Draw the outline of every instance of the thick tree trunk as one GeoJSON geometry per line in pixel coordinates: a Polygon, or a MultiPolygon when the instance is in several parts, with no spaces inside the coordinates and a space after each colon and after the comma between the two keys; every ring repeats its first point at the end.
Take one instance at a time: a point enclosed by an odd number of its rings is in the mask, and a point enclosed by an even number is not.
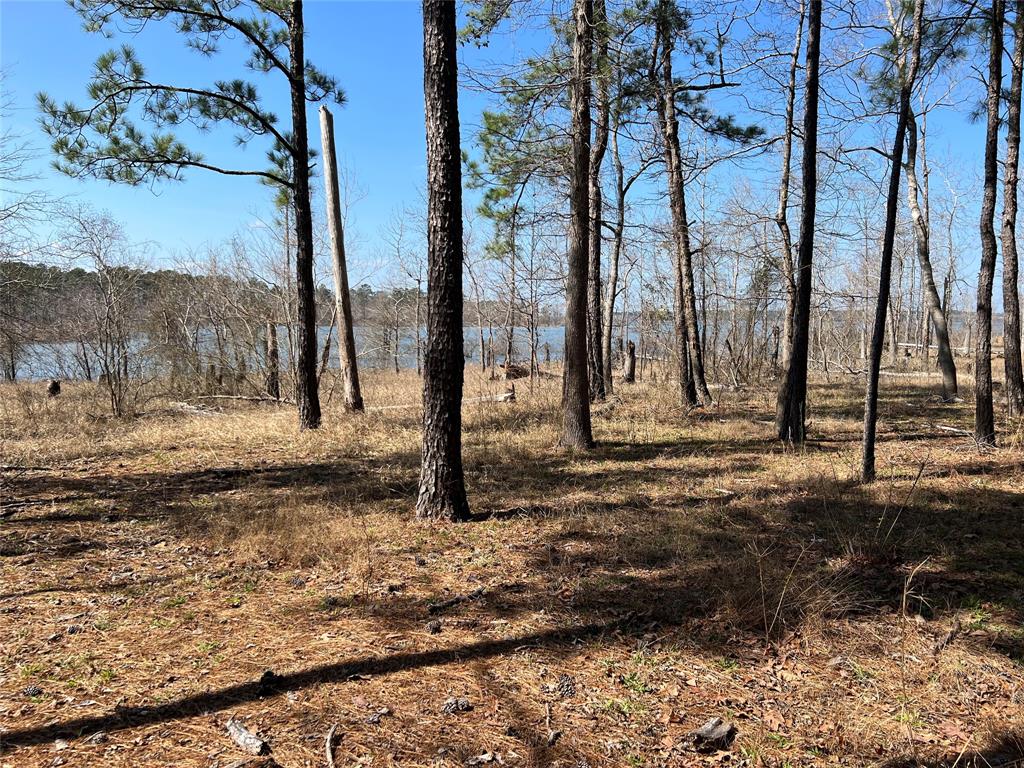
{"type": "Polygon", "coordinates": [[[339,338],[338,351],[344,410],[358,412],[363,411],[364,407],[360,390],[345,250],[344,229],[341,213],[340,198],[332,114],[325,105],[320,107],[320,119],[328,228],[330,233],[336,310],[338,320],[339,338]]]}
{"type": "Polygon", "coordinates": [[[667,12],[663,9],[658,13],[661,75],[660,102],[660,116],[673,225],[674,240],[676,248],[677,271],[679,279],[685,331],[677,340],[688,345],[685,354],[680,353],[680,359],[687,358],[692,385],[695,389],[698,403],[710,404],[711,396],[706,384],[697,315],[691,248],[686,208],[684,175],[678,133],[675,98],[675,84],[672,72],[672,53],[674,46],[674,36],[667,19],[667,12]]]}
{"type": "MultiPolygon", "coordinates": [[[[917,259],[921,273],[922,291],[927,314],[935,331],[938,354],[938,362],[943,378],[943,401],[950,402],[957,396],[957,376],[947,327],[933,273],[930,257],[930,233],[928,223],[920,205],[918,180],[916,168],[917,146],[917,131],[916,118],[911,110],[907,119],[906,175],[908,200],[915,233],[917,259]]],[[[928,338],[925,332],[924,339],[926,359],[928,338]]]]}
{"type": "Polygon", "coordinates": [[[1002,219],[1003,272],[1002,281],[1004,316],[1004,364],[1008,409],[1011,416],[1024,416],[1024,374],[1022,370],[1020,305],[1018,255],[1015,231],[1018,205],[1018,177],[1020,138],[1022,83],[1022,72],[1024,68],[1024,0],[1017,0],[1015,4],[1014,39],[1010,90],[1008,95],[1006,160],[1004,166],[1004,205],[1002,219]]]}
{"type": "Polygon", "coordinates": [[[987,102],[987,120],[983,174],[983,193],[980,218],[981,254],[977,294],[975,353],[975,437],[981,444],[995,445],[991,348],[992,324],[992,296],[997,255],[997,245],[994,221],[997,190],[999,113],[1002,78],[1003,30],[1004,9],[1003,0],[993,0],[991,7],[987,102]]]}
{"type": "Polygon", "coordinates": [[[570,186],[570,213],[566,291],[566,304],[562,406],[563,416],[562,444],[567,448],[586,449],[593,447],[590,412],[587,348],[587,309],[589,220],[588,186],[590,151],[590,95],[592,28],[592,0],[574,0],[575,38],[573,46],[573,72],[570,87],[570,110],[572,117],[572,166],[570,186]]]}
{"type": "Polygon", "coordinates": [[[786,105],[782,152],[782,168],[778,204],[775,220],[779,230],[783,257],[783,283],[786,294],[782,330],[782,369],[788,368],[791,353],[793,333],[793,322],[797,298],[797,289],[794,271],[794,265],[791,233],[788,221],[788,207],[795,112],[795,102],[797,86],[797,76],[806,10],[805,3],[801,1],[793,51],[790,61],[789,77],[786,95],[786,105]]]}
{"type": "Polygon", "coordinates": [[[427,334],[424,371],[422,465],[417,507],[417,517],[462,520],[469,518],[469,509],[464,482],[461,451],[461,408],[464,376],[462,266],[463,251],[461,167],[456,40],[456,5],[448,0],[423,0],[424,46],[424,90],[426,125],[428,188],[427,234],[428,248],[427,334]]]}
{"type": "Polygon", "coordinates": [[[605,0],[593,0],[593,25],[596,37],[596,53],[592,75],[596,90],[596,115],[594,140],[591,147],[588,180],[589,204],[588,283],[587,309],[588,323],[587,328],[590,396],[593,401],[603,401],[607,395],[604,371],[604,353],[602,333],[602,312],[601,263],[603,196],[601,184],[601,170],[608,143],[609,131],[608,41],[605,14],[605,0]]]}
{"type": "Polygon", "coordinates": [[[810,0],[806,52],[806,90],[803,126],[804,142],[802,168],[802,201],[798,251],[797,296],[790,359],[778,393],[776,423],[779,440],[801,445],[806,439],[806,398],[812,269],[817,187],[816,159],[819,87],[820,34],[822,7],[822,0],[810,0]]]}
{"type": "MultiPolygon", "coordinates": [[[[877,420],[878,387],[888,308],[902,158],[905,146],[907,124],[910,111],[910,98],[919,63],[924,4],[925,0],[916,0],[914,8],[913,34],[909,54],[909,63],[898,67],[902,75],[900,87],[896,128],[891,159],[891,169],[886,202],[886,215],[882,247],[879,286],[871,343],[868,377],[866,392],[862,453],[862,480],[869,483],[875,479],[875,443],[877,420]]],[[[897,54],[905,63],[908,52],[897,49],[897,54]]]]}
{"type": "Polygon", "coordinates": [[[293,187],[292,191],[296,223],[296,263],[297,315],[299,335],[296,365],[296,399],[298,407],[300,429],[315,429],[320,426],[321,416],[317,377],[317,323],[316,319],[312,222],[309,182],[309,156],[307,132],[303,8],[302,0],[292,0],[289,30],[290,38],[290,78],[293,155],[292,159],[293,187]]]}

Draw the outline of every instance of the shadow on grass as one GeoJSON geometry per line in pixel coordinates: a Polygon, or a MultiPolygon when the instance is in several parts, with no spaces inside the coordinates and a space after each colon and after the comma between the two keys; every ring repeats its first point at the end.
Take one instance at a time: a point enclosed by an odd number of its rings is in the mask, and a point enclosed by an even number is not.
{"type": "Polygon", "coordinates": [[[1024,734],[1016,733],[1008,733],[996,739],[985,749],[959,752],[935,759],[921,759],[914,757],[902,757],[886,762],[882,768],[1002,768],[1019,767],[1024,765],[1024,734]]]}
{"type": "Polygon", "coordinates": [[[112,732],[134,727],[168,722],[198,714],[217,712],[248,702],[281,696],[287,692],[320,684],[342,682],[364,675],[383,675],[404,671],[483,659],[514,652],[525,647],[574,650],[577,643],[596,638],[619,627],[621,622],[580,625],[569,629],[557,629],[509,638],[485,640],[453,648],[353,659],[281,675],[265,675],[261,680],[241,682],[218,690],[197,694],[152,707],[118,707],[108,714],[71,719],[51,725],[8,731],[0,735],[0,749],[48,743],[61,736],[76,737],[101,731],[112,732]]]}
{"type": "MultiPolygon", "coordinates": [[[[270,683],[246,682],[151,707],[126,709],[3,734],[4,746],[41,744],[53,738],[169,721],[323,683],[504,656],[532,646],[567,655],[580,643],[614,632],[639,637],[653,626],[686,627],[686,641],[706,653],[722,653],[731,634],[741,631],[773,641],[811,618],[900,610],[907,582],[917,563],[928,562],[915,578],[911,608],[931,620],[984,603],[995,606],[1009,621],[1022,621],[1021,587],[1024,583],[1023,497],[988,485],[963,484],[935,489],[894,486],[886,501],[883,485],[868,489],[848,481],[813,481],[798,488],[773,489],[765,483],[710,498],[697,495],[687,486],[710,478],[764,470],[781,449],[762,437],[720,443],[695,437],[680,441],[633,444],[609,441],[587,456],[511,454],[487,467],[469,465],[476,495],[492,501],[491,511],[478,514],[474,525],[448,528],[447,551],[466,547],[470,532],[522,553],[524,574],[500,574],[476,597],[435,609],[446,596],[428,570],[425,585],[436,593],[430,601],[400,592],[365,604],[353,603],[323,618],[328,621],[356,616],[378,620],[390,632],[419,632],[430,617],[456,618],[466,627],[544,611],[561,624],[554,629],[444,649],[360,658],[277,676],[270,683]],[[492,502],[513,495],[523,503],[503,508],[492,502]],[[516,530],[542,518],[552,524],[516,530]],[[644,487],[658,490],[656,501],[644,487]]],[[[25,477],[18,481],[20,494],[73,494],[116,514],[172,524],[195,525],[197,498],[224,504],[223,515],[245,516],[247,508],[285,490],[290,500],[363,502],[395,500],[411,506],[415,495],[418,456],[406,452],[378,459],[142,473],[106,478],[25,477]]],[[[3,527],[60,524],[63,511],[7,520],[3,527]]],[[[74,557],[86,541],[70,538],[54,542],[53,556],[74,557]]],[[[991,649],[1011,656],[1020,655],[1020,641],[996,635],[991,649]]],[[[954,469],[962,475],[984,474],[990,469],[984,461],[970,461],[954,469]]],[[[20,552],[29,553],[39,544],[25,535],[20,552]]]]}

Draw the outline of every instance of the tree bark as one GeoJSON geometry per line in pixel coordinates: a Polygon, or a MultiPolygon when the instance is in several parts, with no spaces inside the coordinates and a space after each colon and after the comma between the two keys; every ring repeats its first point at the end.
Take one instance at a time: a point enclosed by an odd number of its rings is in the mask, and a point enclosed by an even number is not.
{"type": "Polygon", "coordinates": [[[994,222],[998,168],[998,143],[1000,95],[1002,80],[1003,28],[1004,10],[1003,0],[993,0],[991,7],[991,28],[988,70],[987,105],[987,119],[983,173],[983,193],[980,218],[981,254],[977,294],[975,353],[975,437],[982,445],[995,445],[996,440],[994,418],[991,349],[992,321],[992,297],[997,251],[997,245],[994,222]]]}
{"type": "MultiPolygon", "coordinates": [[[[935,331],[938,354],[938,362],[943,379],[942,396],[945,402],[951,402],[957,395],[957,373],[950,343],[947,324],[934,278],[930,257],[930,230],[919,200],[920,193],[916,168],[917,146],[917,127],[915,114],[909,110],[907,120],[907,141],[905,170],[907,181],[908,201],[915,233],[917,259],[921,273],[922,288],[927,314],[935,331]]],[[[927,333],[924,333],[924,344],[928,344],[927,333]]],[[[925,346],[925,356],[927,359],[927,346],[925,346]]]]}
{"type": "Polygon", "coordinates": [[[315,429],[320,426],[321,416],[317,377],[317,328],[313,266],[313,241],[309,178],[309,156],[307,132],[303,8],[302,0],[292,0],[289,24],[290,46],[290,80],[293,156],[293,203],[295,212],[297,309],[299,333],[296,367],[296,395],[300,429],[315,429]]]}
{"type": "Polygon", "coordinates": [[[795,112],[795,101],[797,85],[797,72],[799,65],[799,54],[801,49],[806,6],[805,2],[801,2],[799,12],[798,23],[790,65],[786,99],[785,122],[782,152],[782,168],[779,192],[779,197],[775,220],[779,230],[783,256],[783,281],[786,294],[782,331],[782,369],[788,368],[791,352],[793,333],[793,322],[797,298],[797,288],[794,273],[794,264],[792,248],[792,238],[788,220],[788,207],[795,112]]]}
{"type": "Polygon", "coordinates": [[[587,345],[587,289],[588,285],[589,217],[588,187],[590,151],[590,95],[592,28],[592,0],[574,0],[575,39],[573,45],[573,71],[570,86],[570,110],[572,117],[572,165],[570,185],[570,218],[568,238],[568,272],[566,282],[566,312],[564,334],[564,359],[562,405],[563,417],[562,444],[567,448],[588,449],[593,447],[590,411],[587,345]]]}
{"type": "Polygon", "coordinates": [[[605,399],[607,391],[604,369],[604,353],[602,327],[602,307],[601,264],[603,197],[601,182],[601,170],[608,143],[609,133],[608,39],[605,12],[605,0],[593,0],[593,24],[596,46],[596,53],[592,75],[596,90],[596,113],[594,141],[591,147],[588,178],[589,212],[587,327],[590,396],[593,401],[601,401],[605,399]]]}
{"type": "Polygon", "coordinates": [[[266,326],[266,393],[275,400],[280,400],[280,366],[277,327],[274,321],[270,319],[266,326]]]}
{"type": "Polygon", "coordinates": [[[418,517],[463,521],[469,517],[461,454],[461,409],[464,374],[462,267],[463,253],[461,159],[459,127],[456,37],[456,5],[448,0],[423,0],[424,46],[424,88],[428,184],[427,240],[428,260],[427,332],[423,384],[423,436],[420,486],[416,508],[418,517]]]}
{"type": "MultiPolygon", "coordinates": [[[[866,391],[862,454],[862,480],[869,483],[875,479],[875,439],[876,435],[878,387],[888,309],[902,159],[906,141],[906,132],[910,109],[910,97],[919,64],[924,5],[925,0],[915,0],[909,65],[897,66],[902,75],[900,87],[896,128],[891,159],[891,169],[886,202],[886,214],[881,257],[879,285],[870,351],[868,378],[866,391]]],[[[907,52],[897,50],[897,57],[905,57],[907,52]]]]}
{"type": "Polygon", "coordinates": [[[1011,63],[1011,83],[1007,101],[1007,135],[1006,158],[1004,165],[1004,184],[1002,224],[1003,268],[1002,281],[1004,316],[1004,364],[1008,409],[1011,416],[1024,416],[1024,374],[1022,370],[1021,331],[1018,255],[1015,231],[1018,205],[1018,176],[1021,123],[1022,72],[1024,72],[1024,0],[1017,0],[1015,4],[1014,47],[1011,63]]]}
{"type": "Polygon", "coordinates": [[[822,0],[810,0],[805,64],[806,70],[805,112],[803,122],[804,143],[802,165],[802,201],[798,251],[797,299],[790,359],[778,393],[776,423],[779,440],[801,445],[806,439],[806,399],[811,290],[817,183],[816,162],[819,86],[820,37],[822,7],[822,0]]]}
{"type": "Polygon", "coordinates": [[[631,383],[635,382],[636,357],[635,343],[630,339],[626,345],[626,349],[624,365],[623,381],[627,383],[631,383]]]}
{"type": "Polygon", "coordinates": [[[658,14],[662,87],[659,94],[661,103],[660,118],[672,216],[679,288],[686,328],[677,341],[687,344],[686,354],[680,353],[680,359],[686,358],[697,402],[707,404],[712,400],[705,378],[697,315],[691,248],[685,198],[685,186],[675,104],[675,84],[672,72],[672,54],[674,47],[674,38],[665,10],[661,9],[658,14]]]}
{"type": "Polygon", "coordinates": [[[340,195],[332,114],[325,105],[320,107],[320,121],[328,228],[330,233],[336,312],[339,323],[339,338],[338,351],[344,409],[351,412],[362,412],[364,408],[359,382],[355,341],[345,250],[344,227],[341,214],[340,195]]]}

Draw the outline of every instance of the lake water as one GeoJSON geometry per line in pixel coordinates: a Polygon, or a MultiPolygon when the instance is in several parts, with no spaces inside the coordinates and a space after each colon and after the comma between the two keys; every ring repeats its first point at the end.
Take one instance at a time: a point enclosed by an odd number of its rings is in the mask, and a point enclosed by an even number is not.
{"type": "MultiPolygon", "coordinates": [[[[84,375],[76,361],[76,345],[71,342],[32,345],[24,351],[18,367],[18,379],[41,380],[55,378],[63,380],[83,379],[84,375]]],[[[394,367],[393,343],[387,342],[380,328],[356,327],[355,332],[359,366],[366,369],[382,369],[394,367]]],[[[551,361],[561,361],[564,338],[563,326],[543,326],[538,328],[538,357],[542,362],[545,358],[545,344],[551,361]]],[[[399,343],[399,368],[415,369],[417,335],[413,329],[403,329],[399,343]]],[[[479,329],[470,325],[464,329],[464,351],[467,364],[480,364],[479,329]]],[[[494,355],[499,364],[504,361],[506,342],[504,328],[483,329],[485,346],[490,338],[494,355]]],[[[513,337],[515,362],[528,362],[530,351],[528,333],[525,328],[515,328],[513,337]]],[[[287,330],[281,325],[278,329],[281,364],[286,365],[288,358],[287,330]]],[[[329,367],[338,368],[336,329],[331,334],[331,351],[329,367]]],[[[319,350],[323,348],[329,329],[326,325],[319,328],[319,350]]],[[[421,343],[425,343],[427,331],[423,327],[420,332],[421,343]]],[[[139,349],[144,348],[146,340],[138,340],[139,349]]]]}

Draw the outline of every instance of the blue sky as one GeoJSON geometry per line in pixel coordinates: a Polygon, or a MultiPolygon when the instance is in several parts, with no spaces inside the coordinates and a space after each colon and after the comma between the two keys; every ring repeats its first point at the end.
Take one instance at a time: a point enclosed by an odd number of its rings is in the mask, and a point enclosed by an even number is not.
{"type": "MultiPolygon", "coordinates": [[[[163,183],[153,188],[131,188],[98,181],[69,179],[49,169],[49,149],[38,125],[34,94],[42,89],[58,100],[84,101],[84,88],[96,56],[114,46],[130,41],[153,79],[201,85],[236,75],[255,81],[267,106],[288,123],[288,97],[279,78],[245,72],[237,43],[227,43],[221,53],[206,59],[189,50],[167,22],[155,25],[136,38],[122,34],[113,39],[83,32],[80,18],[61,0],[0,0],[0,66],[4,73],[3,88],[15,107],[7,126],[20,133],[39,150],[35,168],[41,178],[34,185],[58,196],[73,196],[107,210],[123,222],[132,240],[153,242],[164,256],[221,243],[270,213],[270,191],[255,180],[224,177],[195,169],[183,183],[163,183]]],[[[337,77],[347,92],[348,103],[334,112],[339,156],[364,194],[350,212],[350,234],[356,245],[355,258],[372,256],[382,226],[405,205],[417,205],[425,176],[420,3],[415,0],[306,0],[307,56],[325,71],[337,77]]],[[[929,121],[929,151],[934,163],[950,169],[966,193],[979,175],[983,125],[967,123],[968,104],[938,113],[929,121]]],[[[495,37],[488,49],[462,48],[463,61],[481,68],[490,60],[508,63],[538,52],[548,42],[546,33],[520,31],[495,37]]],[[[266,144],[256,140],[246,150],[234,147],[230,130],[216,128],[192,143],[209,158],[234,167],[264,168],[266,144]]],[[[761,159],[715,169],[710,189],[722,199],[736,180],[748,175],[759,194],[774,196],[778,159],[773,153],[761,159]]],[[[973,283],[977,261],[976,194],[965,194],[963,277],[973,283]]],[[[464,148],[469,148],[486,96],[464,87],[459,95],[464,148]]],[[[888,120],[863,122],[864,143],[876,143],[891,132],[888,120]]],[[[319,146],[316,107],[309,109],[311,145],[319,146]]],[[[982,91],[977,83],[964,83],[963,92],[973,100],[982,91]]],[[[826,50],[843,43],[838,32],[826,34],[826,50]]],[[[662,183],[658,179],[645,187],[645,193],[661,195],[662,183]]],[[[548,2],[538,2],[536,11],[551,10],[548,2]]],[[[735,105],[753,95],[736,93],[735,105]]],[[[319,193],[323,179],[316,178],[313,185],[319,193]]],[[[943,185],[936,175],[932,190],[943,185]]]]}
{"type": "MultiPolygon", "coordinates": [[[[39,149],[35,169],[41,177],[35,185],[57,195],[73,195],[108,210],[124,223],[132,240],[157,242],[165,253],[221,242],[269,211],[270,191],[253,179],[228,178],[199,170],[189,172],[184,183],[162,183],[154,187],[131,188],[99,181],[70,179],[51,170],[49,148],[36,120],[35,93],[41,89],[59,101],[85,102],[84,88],[97,55],[125,41],[133,44],[150,77],[176,83],[204,84],[235,74],[253,79],[269,107],[288,124],[288,97],[278,78],[245,72],[237,49],[228,44],[221,53],[207,60],[184,47],[182,39],[164,22],[134,38],[122,34],[113,39],[83,32],[80,18],[61,0],[3,0],[0,4],[0,64],[4,72],[4,89],[16,104],[8,125],[39,149]]],[[[364,195],[350,212],[362,240],[374,240],[379,229],[400,207],[417,203],[425,178],[422,78],[422,26],[419,2],[345,1],[310,0],[306,4],[307,56],[323,70],[337,77],[347,93],[347,105],[333,108],[340,161],[349,168],[364,195]]],[[[265,167],[265,144],[258,139],[245,149],[234,148],[230,130],[215,129],[194,143],[208,158],[237,167],[265,167]]],[[[467,90],[460,94],[464,141],[470,138],[484,100],[481,95],[467,90]]],[[[319,147],[316,106],[309,109],[311,145],[319,147]]],[[[495,53],[468,48],[467,55],[481,57],[495,53]]],[[[313,180],[319,193],[323,178],[313,180]]]]}

